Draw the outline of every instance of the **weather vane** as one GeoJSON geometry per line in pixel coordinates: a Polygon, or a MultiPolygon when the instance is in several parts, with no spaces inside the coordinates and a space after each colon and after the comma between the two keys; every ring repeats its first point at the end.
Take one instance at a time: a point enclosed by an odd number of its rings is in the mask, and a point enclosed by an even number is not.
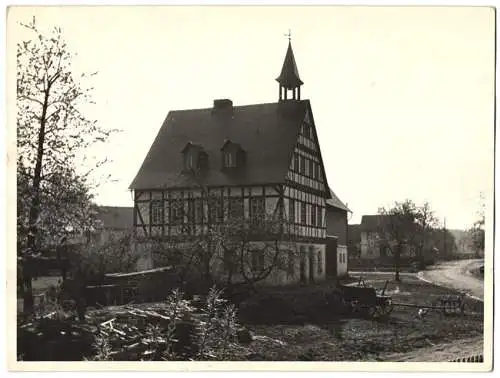
{"type": "Polygon", "coordinates": [[[285,36],[287,36],[290,42],[291,40],[291,31],[289,28],[288,34],[285,34],[285,36]]]}

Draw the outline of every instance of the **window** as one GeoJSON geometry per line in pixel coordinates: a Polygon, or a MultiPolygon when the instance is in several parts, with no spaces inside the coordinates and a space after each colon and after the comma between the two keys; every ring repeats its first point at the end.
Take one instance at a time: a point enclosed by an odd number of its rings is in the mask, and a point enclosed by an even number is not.
{"type": "Polygon", "coordinates": [[[199,224],[203,223],[204,221],[204,206],[203,199],[199,198],[198,198],[196,199],[195,200],[195,222],[199,224]]]}
{"type": "Polygon", "coordinates": [[[193,170],[195,166],[194,161],[195,160],[194,157],[193,153],[188,151],[185,155],[185,166],[186,170],[193,170]]]}
{"type": "Polygon", "coordinates": [[[236,165],[236,160],[233,152],[224,152],[224,167],[228,168],[235,167],[236,165]]]}
{"type": "Polygon", "coordinates": [[[184,220],[184,204],[182,200],[173,200],[170,207],[171,211],[171,215],[170,217],[172,224],[182,224],[184,220]]]}
{"type": "Polygon", "coordinates": [[[296,152],[294,155],[293,165],[293,169],[298,172],[299,170],[299,164],[300,166],[299,160],[299,156],[296,152]]]}
{"type": "Polygon", "coordinates": [[[303,125],[304,135],[305,137],[309,139],[313,139],[313,134],[312,125],[309,125],[311,124],[305,122],[303,125]]]}
{"type": "Polygon", "coordinates": [[[227,139],[221,149],[222,153],[222,169],[229,168],[233,168],[245,165],[246,156],[245,152],[242,148],[240,144],[234,143],[227,139]]]}
{"type": "Polygon", "coordinates": [[[158,201],[153,201],[151,204],[151,224],[155,225],[159,225],[164,223],[163,218],[163,206],[162,202],[158,201]]]}
{"type": "Polygon", "coordinates": [[[229,217],[232,219],[242,219],[244,216],[244,206],[243,199],[241,198],[233,198],[229,200],[229,217]]]}
{"type": "Polygon", "coordinates": [[[208,155],[206,152],[202,151],[201,151],[198,156],[198,169],[203,170],[203,171],[208,169],[208,155]]]}
{"type": "Polygon", "coordinates": [[[222,196],[212,196],[209,200],[208,216],[210,221],[213,222],[223,222],[224,218],[223,208],[222,201],[222,196]]]}
{"type": "Polygon", "coordinates": [[[302,174],[306,173],[305,172],[305,168],[306,160],[304,156],[300,156],[300,165],[299,172],[302,174]]]}
{"type": "Polygon", "coordinates": [[[322,274],[323,272],[322,255],[321,251],[320,250],[317,254],[317,272],[318,274],[322,274]]]}
{"type": "Polygon", "coordinates": [[[256,250],[252,251],[252,269],[254,272],[258,272],[264,270],[265,264],[265,258],[264,251],[259,250],[256,250]]]}
{"type": "Polygon", "coordinates": [[[317,226],[317,208],[315,204],[311,205],[311,225],[316,226],[317,226]]]}
{"type": "Polygon", "coordinates": [[[301,223],[305,225],[307,222],[307,207],[306,203],[301,203],[301,223]]]}
{"type": "Polygon", "coordinates": [[[188,205],[187,218],[188,223],[191,224],[195,223],[195,204],[194,199],[190,198],[188,201],[188,205]]]}
{"type": "Polygon", "coordinates": [[[294,222],[295,224],[295,202],[293,199],[289,199],[289,223],[293,224],[294,222]]]}
{"type": "Polygon", "coordinates": [[[323,227],[322,210],[323,209],[319,206],[316,207],[317,213],[317,219],[316,219],[318,227],[323,227]]]}
{"type": "Polygon", "coordinates": [[[250,217],[254,220],[263,220],[265,216],[265,202],[263,197],[254,197],[250,199],[250,217]]]}
{"type": "Polygon", "coordinates": [[[308,124],[304,122],[303,125],[303,134],[306,138],[309,134],[309,126],[308,124]]]}

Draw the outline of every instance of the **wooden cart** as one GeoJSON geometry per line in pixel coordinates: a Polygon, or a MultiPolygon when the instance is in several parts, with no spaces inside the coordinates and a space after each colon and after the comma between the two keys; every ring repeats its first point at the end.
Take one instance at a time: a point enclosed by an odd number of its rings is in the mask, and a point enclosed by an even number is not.
{"type": "Polygon", "coordinates": [[[380,294],[374,287],[368,287],[363,283],[361,286],[361,279],[357,286],[337,285],[347,309],[351,313],[357,313],[370,316],[371,318],[378,319],[382,319],[387,318],[393,309],[392,297],[385,294],[384,296],[388,281],[380,294]]]}

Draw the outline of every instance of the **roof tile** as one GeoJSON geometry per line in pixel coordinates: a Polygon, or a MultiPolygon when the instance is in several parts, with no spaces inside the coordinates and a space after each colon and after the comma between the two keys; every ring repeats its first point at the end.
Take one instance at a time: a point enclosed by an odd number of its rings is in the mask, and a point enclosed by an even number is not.
{"type": "Polygon", "coordinates": [[[301,100],[233,107],[231,114],[217,114],[212,108],[191,110],[172,111],[168,114],[139,171],[131,184],[129,189],[157,189],[191,187],[197,183],[191,175],[182,173],[183,164],[181,151],[189,142],[201,146],[209,157],[209,168],[203,175],[203,185],[214,186],[247,185],[284,182],[286,174],[301,124],[310,105],[308,100],[301,100]],[[246,155],[245,168],[234,173],[221,171],[221,149],[227,139],[239,144],[246,155]]]}

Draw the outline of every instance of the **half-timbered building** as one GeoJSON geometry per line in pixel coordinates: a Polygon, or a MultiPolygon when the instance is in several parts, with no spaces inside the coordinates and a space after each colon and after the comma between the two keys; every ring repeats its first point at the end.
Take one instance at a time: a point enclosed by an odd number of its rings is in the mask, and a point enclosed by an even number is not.
{"type": "MultiPolygon", "coordinates": [[[[170,111],[130,187],[134,194],[134,228],[138,247],[152,238],[169,241],[183,241],[209,232],[211,225],[226,224],[234,218],[248,219],[261,223],[267,217],[283,220],[280,226],[264,233],[255,233],[255,243],[277,237],[288,242],[296,253],[290,258],[289,271],[270,275],[267,281],[280,284],[324,280],[326,273],[326,206],[331,197],[310,101],[301,99],[301,81],[290,42],[278,79],[279,95],[277,102],[251,105],[236,106],[228,99],[215,100],[211,108],[170,111]]],[[[154,257],[143,258],[144,268],[153,268],[154,257]]],[[[259,257],[252,263],[264,265],[265,261],[259,257]]]]}

